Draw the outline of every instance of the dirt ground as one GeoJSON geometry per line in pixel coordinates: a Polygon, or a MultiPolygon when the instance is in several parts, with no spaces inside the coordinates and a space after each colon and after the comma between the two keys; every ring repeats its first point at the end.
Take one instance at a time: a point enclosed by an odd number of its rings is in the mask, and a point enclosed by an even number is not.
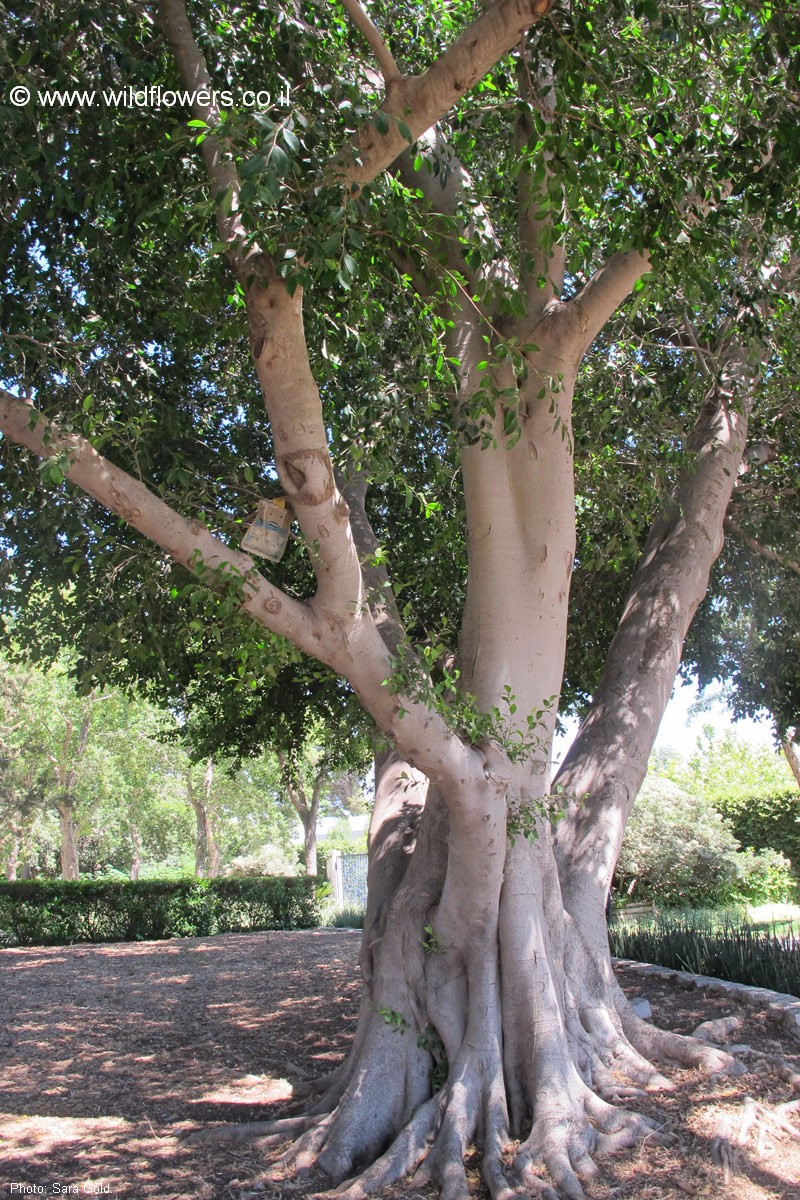
{"type": "MultiPolygon", "coordinates": [[[[359,935],[348,931],[320,931],[238,935],[154,943],[0,950],[0,1195],[108,1195],[122,1199],[273,1200],[317,1194],[325,1185],[317,1179],[300,1185],[270,1177],[270,1156],[256,1143],[228,1147],[189,1144],[186,1134],[214,1123],[265,1120],[296,1111],[303,1105],[292,1089],[332,1068],[344,1055],[354,1028],[359,996],[356,966],[359,935]]],[[[589,1192],[594,1200],[682,1200],[692,1196],[739,1200],[800,1200],[800,1111],[777,1107],[800,1098],[800,1092],[768,1059],[778,1057],[800,1072],[800,1042],[770,1022],[766,1013],[746,1008],[735,1040],[759,1053],[742,1055],[749,1073],[712,1081],[695,1072],[672,1072],[675,1089],[639,1104],[676,1136],[671,1148],[648,1144],[605,1160],[589,1192]]],[[[621,969],[620,980],[628,995],[649,998],[655,1023],[688,1034],[702,1021],[736,1013],[732,1001],[688,990],[674,981],[641,978],[621,969]]],[[[383,1200],[430,1200],[437,1192],[409,1184],[388,1189],[383,1200]]],[[[475,1197],[484,1197],[476,1158],[474,1164],[475,1197]]]]}

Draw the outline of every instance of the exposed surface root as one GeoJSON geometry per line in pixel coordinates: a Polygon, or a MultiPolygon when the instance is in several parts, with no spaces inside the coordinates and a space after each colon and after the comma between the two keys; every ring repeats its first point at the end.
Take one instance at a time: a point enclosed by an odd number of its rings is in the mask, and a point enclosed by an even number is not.
{"type": "MultiPolygon", "coordinates": [[[[536,1056],[530,1081],[534,1117],[528,1138],[520,1145],[508,1166],[508,1118],[499,1047],[484,1043],[480,1051],[465,1038],[451,1067],[448,1084],[432,1098],[410,1105],[404,1124],[391,1127],[380,1121],[369,1130],[363,1127],[364,1063],[355,1071],[336,1111],[310,1122],[308,1118],[291,1119],[262,1127],[262,1134],[300,1135],[278,1162],[282,1173],[302,1173],[316,1165],[340,1186],[337,1193],[347,1200],[359,1200],[413,1173],[416,1185],[434,1180],[441,1185],[441,1200],[470,1200],[470,1187],[464,1159],[473,1141],[481,1147],[483,1176],[492,1200],[512,1200],[523,1195],[543,1200],[585,1200],[584,1184],[597,1176],[596,1160],[649,1139],[667,1145],[671,1140],[651,1119],[617,1107],[598,1094],[595,1081],[585,1082],[568,1057],[552,1059],[548,1070],[536,1056]]],[[[628,1044],[616,1017],[593,1008],[582,1030],[581,1048],[592,1060],[592,1077],[602,1076],[606,1091],[618,1098],[644,1091],[621,1080],[623,1071],[648,1085],[657,1074],[628,1044]]],[[[386,1033],[385,1026],[372,1031],[398,1050],[407,1039],[386,1033]]],[[[406,1105],[412,1099],[406,1087],[396,1091],[397,1075],[391,1080],[383,1078],[382,1089],[404,1094],[406,1105]]],[[[697,1049],[714,1055],[712,1049],[696,1042],[697,1049]]]]}
{"type": "Polygon", "coordinates": [[[299,1176],[312,1170],[317,1163],[318,1155],[327,1138],[334,1114],[329,1114],[323,1118],[319,1119],[309,1128],[278,1158],[273,1170],[273,1177],[277,1179],[292,1175],[299,1176]]]}
{"type": "Polygon", "coordinates": [[[740,1054],[752,1057],[772,1067],[778,1076],[793,1086],[796,1090],[800,1090],[800,1072],[785,1059],[746,1046],[741,1049],[740,1054]]]}
{"type": "Polygon", "coordinates": [[[692,1033],[692,1037],[701,1041],[716,1044],[727,1042],[743,1027],[743,1018],[736,1015],[731,1015],[726,1017],[719,1018],[702,1022],[692,1033]]]}
{"type": "Polygon", "coordinates": [[[201,1144],[240,1143],[258,1140],[265,1146],[276,1145],[302,1133],[315,1123],[315,1118],[310,1116],[298,1116],[266,1122],[251,1122],[243,1124],[210,1127],[189,1133],[184,1140],[191,1144],[201,1144]]]}
{"type": "MultiPolygon", "coordinates": [[[[478,1133],[482,1134],[486,1150],[485,1135],[488,1127],[490,1141],[498,1142],[504,1132],[505,1116],[504,1106],[499,1120],[491,1115],[488,1103],[492,1080],[497,1078],[498,1063],[476,1063],[473,1054],[462,1052],[461,1063],[456,1063],[445,1091],[445,1103],[438,1131],[430,1152],[420,1167],[415,1178],[419,1182],[434,1180],[440,1183],[442,1190],[442,1200],[467,1200],[470,1193],[464,1162],[464,1157],[471,1142],[478,1133]],[[486,1076],[481,1076],[481,1064],[486,1068],[486,1076]]],[[[496,1171],[490,1167],[489,1179],[495,1183],[496,1171]]]]}
{"type": "Polygon", "coordinates": [[[622,1016],[623,1029],[629,1041],[645,1057],[685,1067],[701,1069],[710,1074],[716,1073],[735,1075],[744,1073],[745,1069],[734,1057],[725,1051],[688,1036],[676,1034],[645,1023],[630,1010],[622,1016]]]}
{"type": "Polygon", "coordinates": [[[744,1154],[751,1137],[755,1137],[755,1152],[758,1159],[764,1158],[768,1140],[784,1138],[800,1141],[800,1127],[786,1118],[797,1112],[800,1107],[800,1102],[795,1101],[773,1107],[758,1102],[748,1096],[743,1103],[740,1114],[726,1114],[719,1122],[712,1138],[710,1149],[712,1159],[722,1170],[726,1185],[735,1171],[739,1157],[744,1154]]]}
{"type": "Polygon", "coordinates": [[[535,1164],[543,1162],[557,1188],[571,1200],[584,1200],[585,1194],[582,1184],[597,1175],[596,1159],[632,1146],[647,1138],[663,1143],[669,1140],[650,1118],[614,1107],[581,1084],[583,1091],[577,1102],[567,1105],[563,1099],[550,1099],[538,1105],[530,1135],[520,1148],[515,1160],[515,1174],[526,1187],[536,1175],[535,1164]]]}
{"type": "Polygon", "coordinates": [[[585,1040],[585,1052],[591,1086],[605,1099],[615,1102],[659,1090],[671,1090],[674,1084],[661,1073],[628,1041],[616,1010],[603,1006],[582,1007],[580,1014],[582,1026],[588,1036],[585,1040]]]}
{"type": "Polygon", "coordinates": [[[356,1200],[387,1186],[414,1171],[426,1154],[432,1142],[432,1137],[442,1105],[442,1096],[432,1098],[419,1108],[412,1119],[384,1154],[379,1158],[356,1179],[347,1181],[337,1189],[337,1193],[348,1200],[356,1200]]]}

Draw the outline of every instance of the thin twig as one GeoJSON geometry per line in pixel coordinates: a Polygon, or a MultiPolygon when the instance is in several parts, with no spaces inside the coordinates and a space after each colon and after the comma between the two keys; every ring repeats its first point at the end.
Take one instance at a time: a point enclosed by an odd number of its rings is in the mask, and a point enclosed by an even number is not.
{"type": "Polygon", "coordinates": [[[379,31],[366,11],[358,0],[342,0],[342,4],[353,23],[363,35],[373,52],[377,61],[386,84],[403,77],[392,54],[379,31]]]}
{"type": "Polygon", "coordinates": [[[763,558],[797,574],[800,575],[800,563],[793,560],[765,546],[756,539],[744,532],[739,525],[730,518],[725,519],[725,528],[740,540],[743,544],[763,558]]]}

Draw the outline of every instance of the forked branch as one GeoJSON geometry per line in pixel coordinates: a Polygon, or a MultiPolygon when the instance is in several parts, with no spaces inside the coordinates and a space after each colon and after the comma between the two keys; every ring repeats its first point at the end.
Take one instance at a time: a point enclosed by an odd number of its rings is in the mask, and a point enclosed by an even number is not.
{"type": "Polygon", "coordinates": [[[384,133],[371,121],[358,131],[349,147],[334,159],[330,172],[356,188],[366,185],[384,170],[414,141],[441,119],[516,43],[522,33],[551,10],[554,0],[495,0],[422,75],[408,78],[400,77],[385,99],[383,111],[393,119],[384,133]]]}
{"type": "Polygon", "coordinates": [[[650,270],[650,261],[648,252],[631,249],[613,254],[604,266],[598,269],[571,301],[571,305],[581,314],[581,336],[584,348],[588,347],[619,306],[630,293],[639,279],[650,270]]]}
{"type": "Polygon", "coordinates": [[[289,639],[300,648],[319,657],[320,645],[317,621],[308,607],[271,585],[255,568],[249,556],[226,545],[199,521],[188,519],[179,514],[142,483],[98,453],[87,439],[75,433],[67,433],[27,402],[0,388],[0,432],[42,458],[57,458],[63,461],[65,478],[159,546],[176,561],[213,588],[215,578],[240,581],[242,591],[241,609],[270,631],[289,639]]]}

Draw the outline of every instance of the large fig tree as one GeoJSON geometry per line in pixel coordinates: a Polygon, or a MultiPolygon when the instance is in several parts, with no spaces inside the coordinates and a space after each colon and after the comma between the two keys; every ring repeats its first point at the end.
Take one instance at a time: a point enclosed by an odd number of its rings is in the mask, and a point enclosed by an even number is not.
{"type": "Polygon", "coordinates": [[[543,1189],[542,1167],[565,1194],[579,1198],[594,1157],[653,1133],[650,1122],[619,1104],[639,1088],[665,1084],[654,1059],[723,1069],[721,1052],[641,1026],[612,980],[601,910],[648,734],[628,750],[625,725],[644,710],[651,725],[719,543],[702,522],[720,523],[732,487],[758,373],[752,350],[758,330],[718,313],[720,272],[735,271],[742,205],[758,214],[765,258],[777,257],[794,130],[796,31],[770,8],[715,5],[497,0],[484,7],[401,4],[222,4],[168,0],[118,12],[48,4],[1,6],[13,85],[4,158],[2,432],[10,576],[63,575],[76,597],[107,605],[120,658],[174,654],[157,633],[180,611],[192,646],[204,639],[244,688],[306,654],[348,683],[382,737],[362,964],[366,991],[353,1049],[308,1115],[275,1132],[298,1137],[285,1160],[373,1189],[414,1168],[441,1182],[447,1200],[467,1194],[464,1151],[478,1140],[491,1195],[543,1189]],[[565,799],[551,793],[550,752],[563,670],[575,535],[575,434],[599,451],[608,444],[608,422],[587,404],[584,429],[573,430],[573,398],[585,355],[619,353],[602,330],[632,294],[640,312],[650,296],[658,311],[696,306],[683,330],[718,327],[705,406],[681,448],[685,470],[653,536],[599,695],[603,704],[564,771],[565,799]],[[299,531],[283,563],[262,569],[238,543],[256,498],[282,492],[299,531]]]}

